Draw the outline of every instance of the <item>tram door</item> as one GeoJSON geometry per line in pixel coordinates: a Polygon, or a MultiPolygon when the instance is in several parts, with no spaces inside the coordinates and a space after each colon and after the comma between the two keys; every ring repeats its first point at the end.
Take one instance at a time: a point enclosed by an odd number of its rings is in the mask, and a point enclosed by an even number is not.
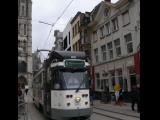
{"type": "Polygon", "coordinates": [[[44,95],[44,102],[45,110],[48,115],[50,115],[51,107],[51,85],[50,81],[52,80],[48,79],[51,77],[48,75],[50,73],[47,73],[45,84],[44,95]]]}

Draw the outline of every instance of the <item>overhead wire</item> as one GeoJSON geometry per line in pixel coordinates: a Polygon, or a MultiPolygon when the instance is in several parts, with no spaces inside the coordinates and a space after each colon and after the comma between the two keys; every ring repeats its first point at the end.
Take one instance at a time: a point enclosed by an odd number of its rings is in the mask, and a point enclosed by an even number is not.
{"type": "Polygon", "coordinates": [[[43,45],[43,49],[44,48],[49,38],[51,33],[54,26],[62,16],[71,4],[74,0],[71,0],[69,4],[67,6],[63,11],[61,14],[53,24],[52,22],[51,28],[48,35],[46,40],[45,41],[43,45]]]}

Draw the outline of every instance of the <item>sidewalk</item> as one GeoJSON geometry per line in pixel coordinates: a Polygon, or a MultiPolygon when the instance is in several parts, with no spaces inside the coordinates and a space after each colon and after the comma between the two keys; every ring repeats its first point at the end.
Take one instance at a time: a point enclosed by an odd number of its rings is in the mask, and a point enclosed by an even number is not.
{"type": "Polygon", "coordinates": [[[27,95],[25,93],[24,96],[24,100],[26,104],[24,109],[26,109],[26,116],[22,115],[19,115],[20,118],[17,120],[32,120],[31,117],[30,113],[29,112],[29,104],[32,103],[31,92],[30,90],[27,95]]]}
{"type": "Polygon", "coordinates": [[[124,105],[120,106],[119,105],[115,105],[115,103],[113,102],[106,104],[99,101],[101,100],[95,100],[93,103],[93,108],[98,108],[104,110],[111,111],[124,114],[131,115],[135,116],[140,117],[140,113],[137,113],[136,109],[137,111],[137,107],[135,104],[135,111],[132,111],[131,107],[131,103],[124,103],[124,105]]]}

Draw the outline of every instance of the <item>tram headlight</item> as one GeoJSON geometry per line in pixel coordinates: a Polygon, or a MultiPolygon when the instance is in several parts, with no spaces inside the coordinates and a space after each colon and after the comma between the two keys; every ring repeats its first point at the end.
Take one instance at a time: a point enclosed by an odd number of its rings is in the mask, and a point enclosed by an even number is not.
{"type": "Polygon", "coordinates": [[[77,103],[80,102],[81,98],[80,97],[76,97],[75,100],[77,103]]]}

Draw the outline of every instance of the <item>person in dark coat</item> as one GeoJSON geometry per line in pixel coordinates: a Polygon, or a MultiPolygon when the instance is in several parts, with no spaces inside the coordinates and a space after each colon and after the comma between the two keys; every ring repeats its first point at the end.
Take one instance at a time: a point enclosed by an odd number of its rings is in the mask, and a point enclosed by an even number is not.
{"type": "Polygon", "coordinates": [[[109,86],[107,86],[109,85],[105,86],[105,90],[106,98],[106,102],[109,102],[109,86]]]}
{"type": "Polygon", "coordinates": [[[120,106],[123,104],[124,98],[123,100],[123,96],[122,87],[119,92],[119,95],[118,102],[120,106]]]}
{"type": "Polygon", "coordinates": [[[138,86],[133,86],[132,89],[131,94],[131,98],[132,106],[131,104],[132,110],[132,111],[136,110],[134,108],[135,104],[137,104],[137,110],[139,113],[139,104],[140,106],[139,101],[139,92],[140,92],[138,88],[136,87],[138,86]]]}
{"type": "Polygon", "coordinates": [[[89,90],[90,96],[90,100],[92,106],[93,104],[93,90],[91,86],[89,90]]]}

